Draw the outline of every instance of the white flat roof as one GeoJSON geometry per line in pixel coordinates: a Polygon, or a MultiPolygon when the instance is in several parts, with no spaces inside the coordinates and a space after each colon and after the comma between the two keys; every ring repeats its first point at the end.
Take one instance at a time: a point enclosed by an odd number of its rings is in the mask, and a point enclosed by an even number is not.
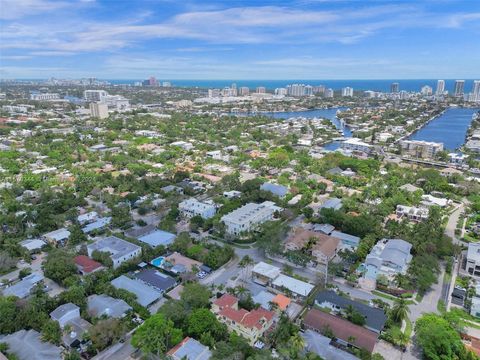
{"type": "Polygon", "coordinates": [[[276,277],[280,275],[280,270],[278,267],[268,264],[264,262],[259,262],[253,267],[252,271],[263,276],[267,277],[271,279],[275,279],[276,277]]]}
{"type": "Polygon", "coordinates": [[[284,287],[294,293],[299,295],[306,296],[314,289],[314,286],[310,284],[282,274],[273,281],[273,285],[279,287],[284,287]]]}

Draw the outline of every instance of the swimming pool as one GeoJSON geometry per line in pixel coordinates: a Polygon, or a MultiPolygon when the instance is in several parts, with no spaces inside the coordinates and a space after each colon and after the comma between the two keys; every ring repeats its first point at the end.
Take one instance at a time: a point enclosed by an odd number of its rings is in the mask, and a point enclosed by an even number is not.
{"type": "Polygon", "coordinates": [[[162,256],[160,256],[154,259],[150,262],[153,266],[160,268],[162,264],[165,260],[166,259],[162,256]]]}

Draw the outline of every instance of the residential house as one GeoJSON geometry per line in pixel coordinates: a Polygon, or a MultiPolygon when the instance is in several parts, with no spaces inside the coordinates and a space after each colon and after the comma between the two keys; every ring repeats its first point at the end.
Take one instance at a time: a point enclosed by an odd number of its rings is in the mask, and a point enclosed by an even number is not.
{"type": "Polygon", "coordinates": [[[77,348],[85,343],[84,336],[92,325],[87,321],[80,317],[80,308],[76,305],[72,303],[67,303],[58,307],[52,312],[50,314],[51,319],[57,321],[62,329],[66,329],[68,326],[68,331],[65,331],[62,337],[63,344],[70,348],[77,348]]]}
{"type": "Polygon", "coordinates": [[[327,290],[318,292],[315,299],[315,304],[323,308],[327,308],[337,313],[343,313],[350,305],[365,318],[365,327],[370,330],[379,333],[383,330],[387,317],[382,309],[371,307],[360,302],[352,300],[346,297],[339,295],[333,291],[327,290]]]}
{"type": "Polygon", "coordinates": [[[152,304],[158,300],[162,297],[162,293],[154,288],[151,287],[139,280],[130,279],[124,275],[122,275],[117,278],[111,281],[111,283],[115,288],[119,289],[123,289],[128,291],[136,295],[136,300],[141,306],[147,307],[152,304]]]}
{"type": "Polygon", "coordinates": [[[448,199],[436,197],[428,194],[429,195],[422,195],[422,199],[421,204],[425,206],[438,206],[442,208],[444,208],[450,205],[451,205],[452,201],[448,199]]]}
{"type": "Polygon", "coordinates": [[[82,275],[86,275],[94,272],[100,270],[104,269],[104,268],[101,263],[98,262],[84,255],[79,255],[74,258],[75,265],[76,265],[78,270],[82,275]]]}
{"type": "Polygon", "coordinates": [[[82,230],[85,234],[89,234],[95,231],[100,231],[105,229],[110,225],[112,218],[113,217],[101,217],[94,221],[86,224],[82,229],[82,230]]]}
{"type": "Polygon", "coordinates": [[[207,360],[211,358],[212,354],[209,348],[198,341],[189,337],[187,337],[166,353],[173,360],[207,360]]]}
{"type": "Polygon", "coordinates": [[[331,344],[335,344],[335,341],[314,331],[307,329],[301,335],[305,341],[305,350],[320,356],[321,359],[328,360],[358,360],[359,358],[331,344]]]}
{"type": "Polygon", "coordinates": [[[480,279],[480,243],[469,243],[467,252],[466,257],[466,267],[465,269],[467,273],[477,279],[480,279]]]}
{"type": "Polygon", "coordinates": [[[323,209],[329,209],[338,210],[342,208],[343,204],[342,205],[342,200],[338,198],[329,198],[321,205],[320,210],[323,209]]]}
{"type": "Polygon", "coordinates": [[[287,187],[277,184],[266,182],[261,185],[260,190],[266,191],[280,198],[281,199],[285,198],[289,191],[287,187]]]}
{"type": "Polygon", "coordinates": [[[179,203],[178,208],[182,216],[189,218],[196,216],[200,216],[204,219],[210,219],[215,215],[216,211],[216,207],[213,203],[201,202],[194,198],[190,198],[183,201],[179,203]]]}
{"type": "Polygon", "coordinates": [[[110,236],[99,240],[92,244],[87,245],[88,256],[91,258],[93,251],[97,251],[110,253],[110,257],[113,263],[113,268],[116,268],[126,261],[134,259],[141,255],[141,247],[139,246],[114,236],[110,236]]]}
{"type": "Polygon", "coordinates": [[[43,274],[35,272],[25,277],[15,284],[8,287],[3,290],[3,296],[15,296],[19,298],[19,299],[23,299],[27,297],[31,294],[32,289],[38,284],[44,280],[43,274]]]}
{"type": "Polygon", "coordinates": [[[66,242],[70,236],[70,232],[65,228],[62,228],[57,230],[47,233],[42,236],[43,239],[52,244],[57,245],[63,246],[66,242]]]}
{"type": "Polygon", "coordinates": [[[365,278],[376,280],[379,275],[384,275],[391,280],[397,274],[406,274],[409,265],[412,259],[412,255],[410,253],[412,246],[410,243],[400,239],[382,239],[375,245],[367,256],[364,264],[365,268],[365,278]]]}
{"type": "Polygon", "coordinates": [[[59,360],[63,359],[62,353],[62,349],[50,343],[43,341],[40,333],[35,330],[20,330],[16,332],[2,337],[0,337],[0,343],[4,343],[8,345],[8,352],[14,354],[18,360],[59,360]]]}
{"type": "Polygon", "coordinates": [[[340,239],[318,232],[310,231],[300,227],[298,227],[291,232],[285,243],[285,249],[289,251],[297,251],[307,247],[309,248],[312,255],[317,263],[322,264],[326,264],[333,259],[337,252],[340,243],[340,239]]]}
{"type": "Polygon", "coordinates": [[[378,334],[363,327],[354,324],[344,319],[316,309],[311,309],[306,314],[303,325],[305,329],[311,330],[324,335],[327,331],[333,334],[334,338],[332,343],[342,346],[353,346],[357,348],[361,348],[371,353],[373,352],[376,342],[378,338],[378,334]]]}
{"type": "Polygon", "coordinates": [[[141,236],[137,237],[137,240],[147,244],[153,248],[160,246],[168,247],[175,241],[176,235],[172,233],[161,230],[155,229],[154,230],[141,236]]]}
{"type": "Polygon", "coordinates": [[[228,294],[225,294],[212,304],[212,312],[216,315],[218,320],[226,325],[230,331],[234,331],[247,339],[251,345],[254,345],[257,341],[273,324],[274,313],[270,311],[260,308],[249,311],[238,308],[238,299],[233,296],[228,294]]]}
{"type": "Polygon", "coordinates": [[[402,205],[397,205],[396,211],[396,215],[400,218],[404,217],[404,216],[411,221],[420,222],[426,220],[427,218],[428,220],[429,212],[428,208],[418,207],[413,207],[402,205]]]}
{"type": "Polygon", "coordinates": [[[22,240],[19,244],[29,252],[32,253],[38,252],[46,245],[45,241],[41,239],[36,238],[34,239],[27,239],[23,241],[22,240]]]}
{"type": "Polygon", "coordinates": [[[159,271],[154,269],[145,269],[135,274],[135,278],[141,281],[147,285],[157,290],[162,294],[166,292],[175,286],[176,282],[174,278],[159,271]]]}
{"type": "Polygon", "coordinates": [[[125,317],[128,312],[132,310],[132,307],[123,300],[114,298],[104,294],[98,295],[94,294],[87,297],[87,310],[90,316],[95,317],[99,317],[104,316],[115,318],[121,318],[125,317]]]}
{"type": "Polygon", "coordinates": [[[346,249],[353,250],[357,248],[360,242],[360,237],[348,234],[338,231],[332,231],[330,235],[335,238],[341,239],[340,240],[342,249],[346,249]]]}
{"type": "Polygon", "coordinates": [[[281,271],[278,267],[268,264],[264,262],[259,262],[253,267],[252,272],[253,281],[264,286],[266,285],[270,285],[273,281],[276,278],[280,275],[281,271]]]}
{"type": "Polygon", "coordinates": [[[315,286],[308,283],[294,278],[283,274],[280,274],[272,283],[272,288],[278,292],[287,293],[292,295],[292,297],[296,299],[303,300],[311,293],[315,286]]]}

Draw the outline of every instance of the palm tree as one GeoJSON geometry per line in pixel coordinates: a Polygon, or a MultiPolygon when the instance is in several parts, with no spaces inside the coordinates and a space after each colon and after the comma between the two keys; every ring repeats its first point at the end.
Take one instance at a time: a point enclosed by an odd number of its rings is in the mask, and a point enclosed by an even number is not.
{"type": "Polygon", "coordinates": [[[344,310],[344,313],[347,319],[350,320],[352,319],[356,311],[354,307],[352,305],[348,305],[344,310]]]}
{"type": "Polygon", "coordinates": [[[297,358],[299,353],[304,349],[305,345],[305,340],[298,332],[291,336],[289,340],[291,352],[293,358],[297,358]]]}
{"type": "Polygon", "coordinates": [[[239,299],[243,300],[245,296],[249,293],[249,290],[242,286],[237,286],[235,289],[235,296],[236,294],[239,298],[239,299]]]}
{"type": "Polygon", "coordinates": [[[397,322],[401,322],[408,317],[408,312],[409,314],[410,310],[407,303],[405,299],[401,298],[397,298],[394,303],[390,311],[391,316],[394,321],[397,322]]]}
{"type": "Polygon", "coordinates": [[[243,276],[243,280],[246,280],[247,276],[249,272],[249,269],[254,263],[253,259],[248,255],[246,255],[240,260],[239,265],[239,266],[242,270],[243,276]]]}

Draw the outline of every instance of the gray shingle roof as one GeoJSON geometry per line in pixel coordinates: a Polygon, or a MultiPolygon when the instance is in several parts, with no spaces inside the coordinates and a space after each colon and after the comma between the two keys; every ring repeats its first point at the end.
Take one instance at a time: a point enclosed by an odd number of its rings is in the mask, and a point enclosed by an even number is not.
{"type": "Polygon", "coordinates": [[[166,291],[174,286],[176,283],[175,279],[159,271],[152,269],[145,269],[135,275],[136,278],[142,281],[148,285],[153,287],[161,291],[166,291]]]}
{"type": "Polygon", "coordinates": [[[7,336],[0,338],[0,342],[9,344],[9,352],[13,353],[17,356],[19,360],[62,360],[61,352],[61,348],[49,343],[41,341],[40,333],[34,330],[21,330],[7,336]]]}
{"type": "Polygon", "coordinates": [[[137,299],[137,302],[141,305],[146,307],[157,300],[162,296],[161,292],[149,286],[138,280],[134,280],[127,277],[123,275],[111,281],[112,285],[116,288],[124,289],[136,295],[137,299]]]}
{"type": "Polygon", "coordinates": [[[116,299],[107,295],[97,295],[95,294],[88,297],[87,300],[88,311],[92,316],[99,317],[105,314],[110,317],[117,318],[121,318],[127,312],[132,309],[126,302],[120,299],[116,299]]]}
{"type": "Polygon", "coordinates": [[[366,322],[366,326],[379,332],[383,329],[384,326],[387,319],[382,309],[375,308],[353,300],[340,296],[333,291],[322,291],[317,294],[316,298],[316,302],[319,304],[326,302],[333,304],[343,309],[347,308],[350,305],[354,307],[357,311],[365,317],[366,322]]]}

